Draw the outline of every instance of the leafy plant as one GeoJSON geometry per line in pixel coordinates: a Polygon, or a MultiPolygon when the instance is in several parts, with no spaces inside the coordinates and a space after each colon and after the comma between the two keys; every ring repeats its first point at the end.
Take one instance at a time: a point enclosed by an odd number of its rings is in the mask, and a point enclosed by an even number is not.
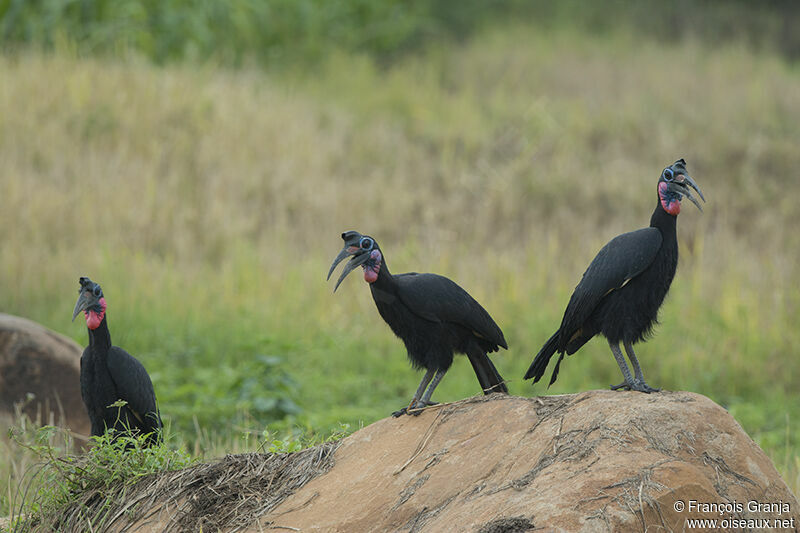
{"type": "Polygon", "coordinates": [[[80,517],[88,524],[101,525],[107,518],[104,513],[112,503],[120,498],[125,489],[144,477],[156,473],[184,468],[195,462],[185,451],[172,448],[166,443],[150,446],[146,435],[115,434],[113,429],[100,436],[92,437],[90,449],[83,455],[64,454],[62,447],[51,445],[53,434],[64,431],[49,425],[37,430],[32,441],[24,441],[24,434],[12,428],[9,435],[17,444],[34,454],[41,461],[26,484],[21,485],[21,500],[16,507],[16,518],[12,515],[15,531],[44,530],[57,526],[57,515],[62,515],[66,506],[92,501],[93,514],[80,517]]]}
{"type": "Polygon", "coordinates": [[[196,368],[183,382],[179,376],[186,376],[184,368],[170,366],[161,371],[176,377],[170,380],[178,383],[173,389],[157,391],[160,401],[170,405],[169,411],[163,410],[163,415],[174,421],[181,430],[190,431],[192,423],[207,428],[229,431],[239,427],[262,427],[272,422],[301,413],[301,409],[291,398],[296,394],[297,386],[295,381],[281,366],[283,361],[282,357],[259,354],[253,355],[245,353],[230,354],[215,367],[196,368]]]}

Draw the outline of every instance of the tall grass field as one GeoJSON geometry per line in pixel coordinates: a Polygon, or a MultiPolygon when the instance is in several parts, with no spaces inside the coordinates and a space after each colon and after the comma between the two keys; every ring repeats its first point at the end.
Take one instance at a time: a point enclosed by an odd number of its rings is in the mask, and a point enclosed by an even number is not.
{"type": "MultiPolygon", "coordinates": [[[[29,50],[0,55],[0,311],[27,317],[85,344],[85,323],[70,320],[80,276],[87,275],[103,286],[112,341],[137,356],[151,373],[161,410],[177,445],[204,459],[253,447],[274,435],[312,440],[372,423],[407,403],[421,377],[408,364],[403,346],[379,317],[361,275],[351,275],[336,292],[325,277],[346,229],[374,235],[392,272],[435,272],[454,279],[484,305],[504,331],[510,349],[492,357],[514,395],[560,394],[607,387],[621,378],[605,340],[597,338],[563,362],[559,379],[550,389],[521,380],[535,353],[558,326],[569,295],[596,252],[612,237],[647,225],[656,201],[656,182],[663,167],[682,157],[708,200],[702,213],[686,201],[678,221],[680,264],[654,336],[636,350],[650,385],[702,394],[727,408],[770,457],[796,495],[800,492],[800,170],[800,71],[781,56],[736,45],[712,46],[692,39],[676,43],[635,38],[625,33],[589,36],[570,31],[521,25],[483,30],[461,43],[436,43],[387,65],[354,51],[328,54],[313,68],[225,67],[209,62],[156,65],[131,53],[124,60],[88,57],[65,45],[47,53],[29,50]]],[[[467,360],[458,357],[433,398],[444,403],[480,393],[467,360]]],[[[0,454],[0,515],[7,514],[21,476],[22,454],[0,454]]]]}

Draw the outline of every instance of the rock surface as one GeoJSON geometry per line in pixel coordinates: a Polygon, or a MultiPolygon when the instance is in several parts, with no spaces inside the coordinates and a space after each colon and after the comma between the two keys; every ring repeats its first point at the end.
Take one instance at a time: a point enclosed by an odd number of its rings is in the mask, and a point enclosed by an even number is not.
{"type": "Polygon", "coordinates": [[[251,454],[228,456],[210,464],[151,477],[126,490],[126,498],[110,509],[112,531],[170,531],[449,532],[506,533],[529,531],[686,531],[692,529],[686,519],[717,519],[717,527],[696,528],[707,531],[799,531],[798,503],[767,457],[725,410],[702,395],[685,392],[663,392],[649,395],[636,392],[592,391],[578,394],[532,398],[491,395],[433,407],[416,417],[387,418],[371,425],[336,443],[328,443],[293,454],[251,454]]]}
{"type": "MultiPolygon", "coordinates": [[[[247,531],[287,527],[302,531],[349,532],[422,531],[505,532],[535,530],[594,531],[684,531],[687,518],[786,520],[793,525],[783,531],[797,531],[800,526],[799,504],[764,453],[725,410],[704,396],[685,392],[665,392],[648,395],[635,392],[592,391],[587,393],[526,399],[497,395],[431,408],[419,416],[380,420],[348,437],[335,452],[333,469],[310,481],[247,531]],[[733,512],[690,509],[691,501],[720,504],[731,503],[733,512]],[[753,510],[750,501],[781,506],[779,510],[753,510]],[[685,505],[683,512],[675,511],[678,500],[685,505]]],[[[718,530],[738,529],[719,523],[718,530]]]]}
{"type": "Polygon", "coordinates": [[[90,425],[81,397],[79,380],[80,372],[80,359],[83,348],[70,339],[27,319],[0,313],[0,423],[4,426],[14,420],[14,403],[25,402],[24,411],[32,420],[47,424],[54,424],[71,429],[77,438],[89,435],[90,425]],[[26,402],[29,393],[33,395],[33,399],[26,402]]]}

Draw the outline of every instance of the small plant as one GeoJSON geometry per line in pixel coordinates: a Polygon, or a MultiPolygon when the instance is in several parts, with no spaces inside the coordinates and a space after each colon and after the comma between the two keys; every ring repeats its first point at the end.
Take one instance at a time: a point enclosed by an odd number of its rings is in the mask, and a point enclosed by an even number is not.
{"type": "Polygon", "coordinates": [[[57,530],[64,525],[59,522],[69,516],[69,530],[80,523],[80,528],[96,527],[105,523],[108,518],[107,513],[112,503],[119,500],[130,486],[146,476],[160,472],[181,469],[194,463],[185,451],[172,448],[165,442],[152,446],[148,435],[136,435],[110,430],[103,435],[90,438],[92,445],[85,455],[65,455],[62,448],[52,445],[53,434],[60,429],[47,425],[37,431],[33,442],[24,442],[21,435],[14,427],[9,433],[12,439],[20,446],[33,453],[41,462],[34,467],[35,472],[20,487],[21,502],[16,507],[16,521],[12,515],[13,531],[42,531],[57,530]],[[73,507],[76,512],[64,513],[68,507],[73,507]]]}
{"type": "Polygon", "coordinates": [[[350,428],[349,424],[340,424],[338,428],[333,431],[326,437],[320,438],[308,432],[290,435],[284,438],[280,438],[268,430],[264,430],[262,434],[263,442],[257,451],[265,451],[269,453],[292,453],[321,444],[335,442],[347,436],[350,432],[350,428]]]}

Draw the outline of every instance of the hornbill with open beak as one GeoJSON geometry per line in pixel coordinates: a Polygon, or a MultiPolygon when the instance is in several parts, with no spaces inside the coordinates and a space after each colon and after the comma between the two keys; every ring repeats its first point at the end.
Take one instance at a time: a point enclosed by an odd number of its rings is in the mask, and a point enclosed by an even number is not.
{"type": "Polygon", "coordinates": [[[702,211],[701,205],[691,193],[693,188],[704,202],[703,194],[687,172],[685,160],[679,159],[662,171],[657,184],[658,202],[652,215],[649,227],[617,236],[601,249],[584,273],[567,306],[560,327],[543,346],[525,374],[525,379],[533,378],[535,383],[542,377],[550,359],[556,352],[561,353],[552,373],[550,385],[556,380],[564,354],[571,355],[597,334],[602,334],[607,340],[624,377],[624,382],[610,388],[615,390],[620,388],[648,393],[658,391],[647,384],[633,349],[633,344],[647,338],[657,320],[657,314],[673,280],[678,260],[678,246],[676,234],[676,220],[681,207],[681,199],[686,197],[702,211]],[[624,345],[633,369],[633,376],[629,370],[619,346],[620,342],[624,345]]]}
{"type": "Polygon", "coordinates": [[[426,373],[408,406],[393,413],[395,417],[405,414],[419,414],[424,407],[436,404],[430,400],[434,390],[451,365],[455,352],[466,354],[472,365],[484,394],[499,392],[508,393],[507,387],[486,353],[508,347],[502,332],[486,310],[463,289],[448,278],[434,274],[407,273],[396,275],[391,274],[377,242],[371,237],[352,230],[342,234],[344,247],[332,263],[328,275],[328,280],[336,266],[347,257],[351,257],[338,279],[334,292],[348,274],[359,266],[363,268],[365,281],[369,284],[373,299],[381,316],[406,346],[409,359],[414,367],[425,369],[426,373]]]}
{"type": "Polygon", "coordinates": [[[85,313],[89,337],[89,344],[82,354],[80,380],[82,397],[90,419],[92,436],[99,436],[113,428],[117,434],[125,432],[133,435],[140,434],[148,435],[147,442],[150,446],[160,441],[162,424],[151,379],[142,364],[124,350],[111,344],[106,315],[107,307],[102,288],[87,277],[80,277],[79,297],[73,311],[72,321],[81,312],[85,313]],[[120,400],[126,403],[121,407],[111,406],[120,400]]]}

